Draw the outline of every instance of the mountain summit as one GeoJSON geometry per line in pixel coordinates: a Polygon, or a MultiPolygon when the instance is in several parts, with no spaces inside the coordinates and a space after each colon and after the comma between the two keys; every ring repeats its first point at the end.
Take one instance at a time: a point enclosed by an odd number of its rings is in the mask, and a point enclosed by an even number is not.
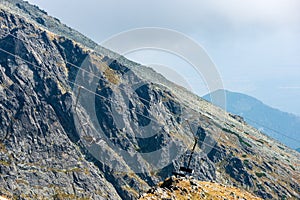
{"type": "Polygon", "coordinates": [[[264,199],[300,199],[299,154],[263,134],[232,115],[227,113],[188,91],[163,78],[149,68],[142,66],[103,48],[94,49],[96,44],[78,32],[68,27],[38,8],[20,0],[1,0],[0,15],[0,172],[0,195],[12,199],[136,199],[143,193],[181,169],[188,166],[192,169],[194,178],[198,180],[235,186],[264,199]],[[198,138],[193,155],[190,149],[194,142],[194,138],[198,138]]]}

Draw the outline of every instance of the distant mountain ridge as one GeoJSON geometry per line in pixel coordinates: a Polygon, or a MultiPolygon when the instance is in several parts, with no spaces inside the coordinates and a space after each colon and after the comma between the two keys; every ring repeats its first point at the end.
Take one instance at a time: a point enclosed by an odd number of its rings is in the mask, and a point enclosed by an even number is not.
{"type": "Polygon", "coordinates": [[[219,90],[203,96],[203,98],[208,101],[211,101],[211,94],[215,98],[225,93],[226,97],[226,110],[234,114],[239,115],[243,117],[247,123],[255,127],[266,134],[275,139],[294,149],[300,150],[300,143],[299,145],[300,137],[299,131],[300,129],[300,117],[293,114],[287,113],[271,107],[265,104],[261,101],[255,98],[245,94],[233,92],[225,90],[219,90]]]}

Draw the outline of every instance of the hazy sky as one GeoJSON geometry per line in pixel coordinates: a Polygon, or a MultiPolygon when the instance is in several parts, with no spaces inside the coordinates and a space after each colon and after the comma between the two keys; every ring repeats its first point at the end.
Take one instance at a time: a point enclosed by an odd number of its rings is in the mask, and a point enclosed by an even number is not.
{"type": "MultiPolygon", "coordinates": [[[[300,92],[300,0],[222,0],[185,0],[169,0],[157,1],[129,0],[125,1],[115,0],[57,0],[45,1],[39,0],[28,0],[37,5],[66,24],[78,30],[99,43],[112,36],[126,30],[144,27],[159,27],[172,29],[182,32],[196,41],[203,46],[216,65],[221,75],[225,88],[230,90],[249,94],[261,100],[267,104],[285,111],[292,112],[300,115],[300,108],[299,104],[300,92]]],[[[146,64],[153,63],[163,65],[174,64],[176,59],[170,59],[170,63],[161,63],[160,59],[151,61],[158,52],[143,52],[143,57],[140,51],[128,57],[146,64]]],[[[156,58],[162,58],[161,54],[156,58]]]]}

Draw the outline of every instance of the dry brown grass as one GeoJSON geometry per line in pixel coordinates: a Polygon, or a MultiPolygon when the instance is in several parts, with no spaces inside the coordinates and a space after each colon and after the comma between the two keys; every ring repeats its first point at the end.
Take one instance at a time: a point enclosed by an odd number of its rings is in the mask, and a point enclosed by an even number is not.
{"type": "Polygon", "coordinates": [[[221,184],[209,182],[202,182],[194,180],[188,179],[175,179],[172,184],[172,188],[161,188],[163,183],[160,183],[158,186],[159,189],[154,192],[150,192],[144,195],[139,200],[148,200],[152,199],[154,200],[158,199],[187,200],[198,200],[202,199],[209,200],[225,200],[223,199],[232,200],[242,199],[247,200],[260,200],[262,199],[257,197],[243,190],[230,186],[226,186],[221,184]]]}

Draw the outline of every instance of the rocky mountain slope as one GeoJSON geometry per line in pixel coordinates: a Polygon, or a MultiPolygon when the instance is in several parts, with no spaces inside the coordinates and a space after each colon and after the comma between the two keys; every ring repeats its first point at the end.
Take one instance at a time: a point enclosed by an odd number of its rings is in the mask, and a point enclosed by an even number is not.
{"type": "Polygon", "coordinates": [[[185,178],[181,178],[171,177],[160,183],[156,187],[152,187],[147,193],[143,194],[140,200],[162,199],[177,200],[197,200],[201,199],[206,200],[204,199],[211,200],[222,200],[226,199],[231,200],[239,199],[250,200],[261,200],[261,198],[256,197],[245,191],[243,191],[237,188],[224,185],[216,183],[208,182],[201,182],[196,180],[191,177],[185,178]]]}
{"type": "Polygon", "coordinates": [[[266,105],[262,102],[257,99],[247,95],[239,93],[221,90],[218,90],[204,96],[203,98],[209,101],[211,100],[211,96],[217,96],[226,93],[226,110],[229,112],[243,117],[247,123],[270,136],[271,137],[294,149],[299,148],[300,144],[300,136],[299,132],[300,128],[300,117],[296,116],[296,115],[284,112],[266,105]]]}
{"type": "Polygon", "coordinates": [[[77,32],[67,27],[37,8],[19,0],[8,1],[1,0],[0,15],[0,120],[0,196],[19,199],[135,199],[150,188],[171,175],[173,171],[178,171],[179,167],[187,164],[187,155],[194,138],[185,120],[189,120],[193,130],[199,138],[191,164],[196,179],[204,181],[213,181],[242,188],[265,199],[300,199],[299,154],[294,151],[262,134],[242,121],[237,117],[229,114],[159,76],[152,70],[120,57],[116,60],[117,55],[103,48],[96,52],[92,50],[94,43],[77,32]]]}

